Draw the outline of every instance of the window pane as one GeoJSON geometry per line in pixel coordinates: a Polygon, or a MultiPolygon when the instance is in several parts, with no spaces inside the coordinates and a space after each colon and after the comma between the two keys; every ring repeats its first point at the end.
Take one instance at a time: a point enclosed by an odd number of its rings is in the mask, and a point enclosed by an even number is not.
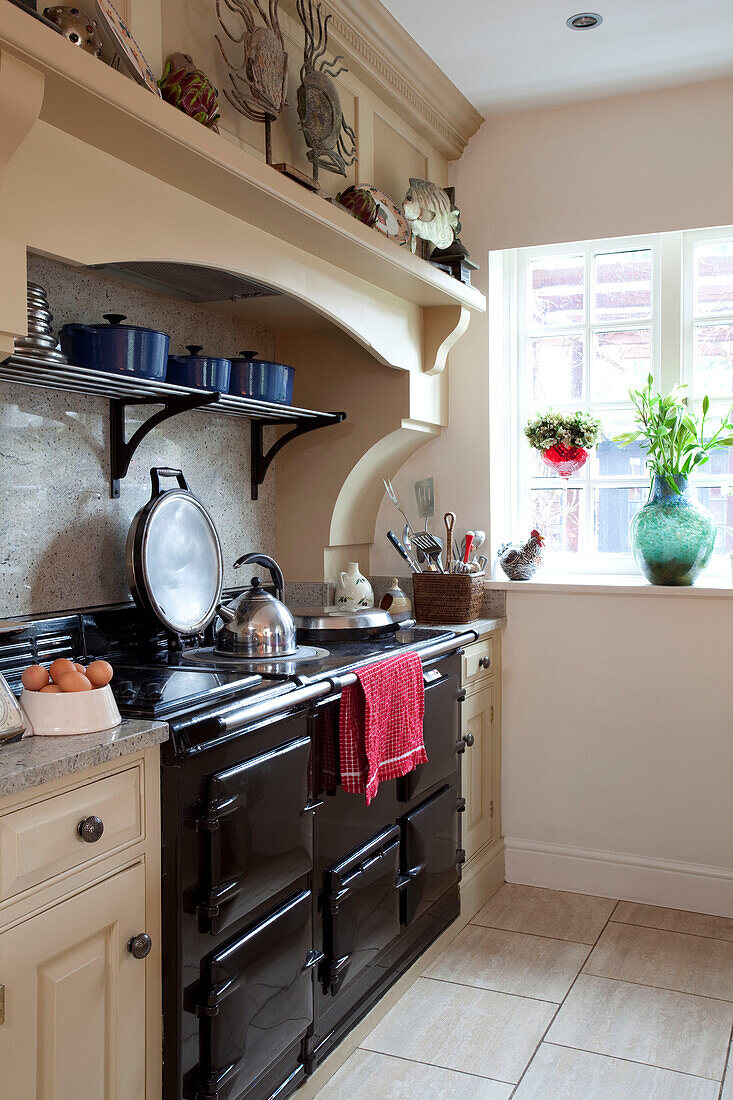
{"type": "Polygon", "coordinates": [[[695,299],[694,310],[696,315],[711,315],[724,312],[733,313],[733,242],[715,242],[697,245],[695,249],[694,272],[694,293],[695,299]]]}
{"type": "Polygon", "coordinates": [[[697,396],[708,394],[712,396],[733,395],[733,325],[720,325],[700,324],[695,329],[694,367],[695,371],[695,391],[697,396]]]}
{"type": "Polygon", "coordinates": [[[606,413],[601,415],[602,425],[602,436],[596,447],[594,460],[598,477],[627,477],[646,476],[645,454],[639,442],[635,442],[625,447],[613,441],[615,436],[635,430],[635,426],[629,414],[615,413],[606,413]]]}
{"type": "Polygon", "coordinates": [[[714,550],[715,554],[733,552],[733,493],[729,492],[726,486],[701,487],[697,488],[697,500],[712,512],[718,527],[718,531],[714,550]]]}
{"type": "Polygon", "coordinates": [[[641,250],[634,252],[621,252],[597,255],[594,262],[595,290],[595,319],[600,322],[617,322],[645,320],[651,316],[651,287],[652,271],[651,250],[641,250]]]}
{"type": "Polygon", "coordinates": [[[593,339],[593,352],[591,368],[591,401],[623,401],[628,399],[629,386],[641,386],[651,370],[651,329],[644,328],[631,330],[595,333],[593,339]]]}
{"type": "Polygon", "coordinates": [[[531,374],[531,391],[533,400],[539,407],[581,401],[583,396],[583,338],[579,336],[548,336],[529,340],[529,366],[531,374]]]}
{"type": "Polygon", "coordinates": [[[629,536],[629,523],[632,517],[644,503],[648,495],[648,487],[634,487],[632,488],[595,488],[594,493],[594,549],[600,553],[627,554],[631,552],[629,536]]]}
{"type": "Polygon", "coordinates": [[[563,488],[552,489],[531,489],[531,523],[545,538],[545,549],[549,552],[576,553],[583,549],[583,528],[581,513],[585,492],[579,488],[563,488]]]}
{"type": "Polygon", "coordinates": [[[584,261],[582,256],[555,257],[529,262],[529,287],[528,322],[531,327],[556,327],[584,323],[584,261]]]}

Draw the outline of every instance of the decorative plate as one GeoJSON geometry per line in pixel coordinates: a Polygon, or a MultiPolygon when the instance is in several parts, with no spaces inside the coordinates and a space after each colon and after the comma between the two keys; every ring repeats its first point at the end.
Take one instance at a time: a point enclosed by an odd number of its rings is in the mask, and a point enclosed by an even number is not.
{"type": "Polygon", "coordinates": [[[97,9],[114,42],[121,51],[137,79],[161,99],[161,92],[146,59],[134,38],[110,0],[96,0],[97,9]]]}
{"type": "Polygon", "coordinates": [[[372,195],[378,207],[377,219],[373,227],[399,244],[405,244],[409,241],[411,234],[410,226],[402,211],[392,198],[376,187],[368,185],[360,185],[359,189],[372,195]]]}

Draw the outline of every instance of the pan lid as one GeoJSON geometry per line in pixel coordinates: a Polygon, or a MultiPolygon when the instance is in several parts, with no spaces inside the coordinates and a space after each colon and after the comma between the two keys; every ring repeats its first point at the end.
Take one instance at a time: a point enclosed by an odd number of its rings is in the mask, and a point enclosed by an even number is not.
{"type": "Polygon", "coordinates": [[[137,588],[148,608],[168,630],[183,636],[197,634],[211,622],[220,603],[223,580],[223,558],[219,538],[211,517],[200,502],[190,491],[181,470],[151,469],[152,497],[140,514],[134,538],[133,566],[137,588]],[[159,480],[161,476],[176,477],[178,489],[161,490],[159,480]]]}
{"type": "Polygon", "coordinates": [[[335,606],[301,607],[292,610],[297,629],[313,631],[322,630],[367,631],[389,628],[410,617],[406,612],[393,615],[386,611],[376,607],[347,609],[335,606]]]}

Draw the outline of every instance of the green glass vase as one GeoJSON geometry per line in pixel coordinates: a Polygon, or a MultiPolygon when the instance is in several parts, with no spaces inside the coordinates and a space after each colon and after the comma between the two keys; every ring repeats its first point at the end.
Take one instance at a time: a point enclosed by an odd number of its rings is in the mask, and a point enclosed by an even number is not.
{"type": "Polygon", "coordinates": [[[654,585],[691,586],[710,560],[716,537],[716,523],[711,513],[692,497],[686,478],[680,475],[674,479],[680,493],[675,493],[664,478],[654,475],[648,500],[632,518],[630,524],[630,537],[635,559],[642,573],[654,585]]]}

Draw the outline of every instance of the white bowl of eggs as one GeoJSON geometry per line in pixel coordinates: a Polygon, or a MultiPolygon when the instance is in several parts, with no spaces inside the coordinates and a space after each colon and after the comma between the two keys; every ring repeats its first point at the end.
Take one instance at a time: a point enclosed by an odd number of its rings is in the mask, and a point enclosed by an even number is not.
{"type": "Polygon", "coordinates": [[[94,661],[87,666],[59,657],[48,669],[40,665],[31,665],[22,675],[23,690],[19,701],[34,735],[74,735],[104,731],[118,725],[121,720],[118,708],[109,684],[113,675],[112,667],[105,661],[94,661]]]}

